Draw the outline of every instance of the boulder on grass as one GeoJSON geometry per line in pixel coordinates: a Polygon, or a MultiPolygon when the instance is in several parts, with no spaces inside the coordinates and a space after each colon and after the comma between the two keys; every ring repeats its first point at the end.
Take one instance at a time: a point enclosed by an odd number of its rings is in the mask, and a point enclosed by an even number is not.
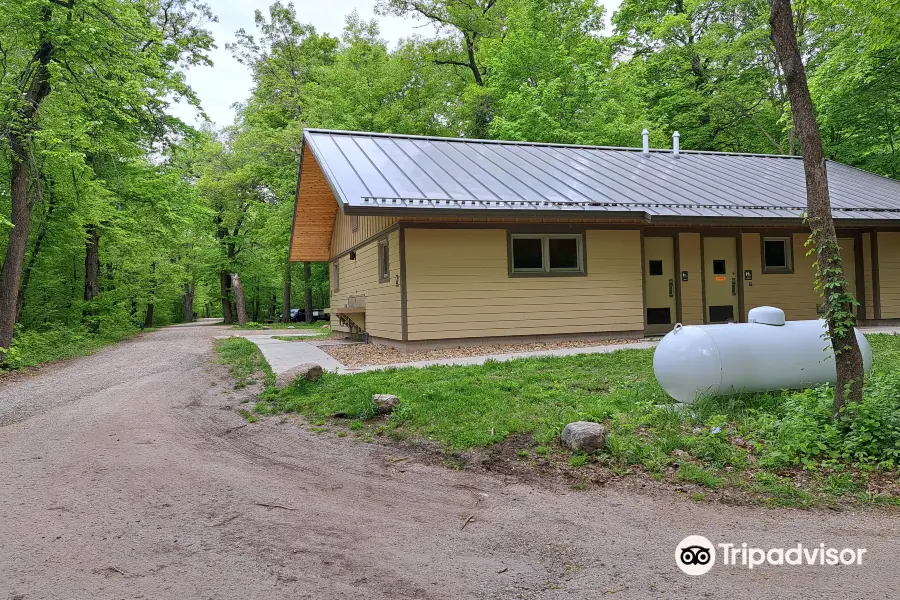
{"type": "Polygon", "coordinates": [[[371,398],[377,414],[389,414],[400,404],[400,400],[397,396],[390,394],[374,394],[371,398]]]}
{"type": "Polygon", "coordinates": [[[574,452],[591,452],[603,447],[606,440],[606,431],[604,427],[598,423],[582,421],[578,421],[566,425],[561,434],[561,441],[574,452]]]}
{"type": "Polygon", "coordinates": [[[320,379],[323,373],[323,369],[320,365],[313,363],[305,363],[294,367],[277,375],[276,380],[276,386],[282,388],[291,385],[300,378],[308,381],[316,381],[320,379]]]}

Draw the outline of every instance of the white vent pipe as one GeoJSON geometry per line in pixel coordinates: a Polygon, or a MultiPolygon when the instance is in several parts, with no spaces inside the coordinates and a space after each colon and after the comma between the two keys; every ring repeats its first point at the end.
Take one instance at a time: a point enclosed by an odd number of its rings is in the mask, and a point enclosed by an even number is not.
{"type": "Polygon", "coordinates": [[[680,158],[680,135],[678,131],[675,131],[673,135],[673,157],[676,159],[680,158]]]}
{"type": "Polygon", "coordinates": [[[645,127],[642,132],[643,146],[643,151],[642,151],[645,156],[649,156],[649,130],[645,127]]]}

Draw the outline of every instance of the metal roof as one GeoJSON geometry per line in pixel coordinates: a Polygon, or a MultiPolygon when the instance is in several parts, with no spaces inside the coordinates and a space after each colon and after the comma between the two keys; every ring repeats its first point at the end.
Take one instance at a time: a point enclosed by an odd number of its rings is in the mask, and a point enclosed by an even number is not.
{"type": "MultiPolygon", "coordinates": [[[[445,211],[592,213],[592,217],[693,218],[760,218],[799,219],[806,207],[805,177],[801,157],[682,150],[677,159],[670,150],[653,149],[646,156],[640,149],[432,137],[306,129],[303,140],[317,160],[337,198],[351,214],[421,212],[439,214],[445,211]]],[[[900,182],[829,160],[828,171],[834,218],[861,220],[900,220],[900,182]]]]}

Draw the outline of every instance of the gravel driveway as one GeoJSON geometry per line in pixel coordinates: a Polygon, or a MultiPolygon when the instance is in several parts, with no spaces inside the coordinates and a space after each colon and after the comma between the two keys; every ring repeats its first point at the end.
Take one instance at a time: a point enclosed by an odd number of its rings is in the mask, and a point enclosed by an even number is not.
{"type": "Polygon", "coordinates": [[[399,449],[318,434],[274,418],[248,425],[233,411],[241,398],[224,379],[211,351],[212,338],[228,331],[218,326],[165,328],[90,356],[0,383],[0,599],[213,598],[258,599],[547,598],[900,598],[900,575],[896,567],[900,545],[900,521],[891,512],[807,512],[696,504],[686,499],[598,488],[580,492],[425,464],[399,449]],[[869,549],[862,567],[715,567],[711,573],[691,579],[674,564],[675,544],[688,534],[764,547],[826,544],[869,549]]]}

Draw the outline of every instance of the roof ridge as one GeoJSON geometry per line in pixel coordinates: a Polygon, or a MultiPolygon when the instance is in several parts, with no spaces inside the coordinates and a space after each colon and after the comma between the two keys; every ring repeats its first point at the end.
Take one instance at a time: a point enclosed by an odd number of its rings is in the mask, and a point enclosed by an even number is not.
{"type": "MultiPolygon", "coordinates": [[[[361,136],[442,141],[461,143],[472,143],[502,145],[548,147],[554,147],[631,152],[642,152],[642,148],[583,144],[570,144],[546,142],[536,142],[512,140],[500,140],[476,138],[433,136],[409,134],[339,130],[320,128],[305,128],[303,133],[323,133],[334,135],[361,136]]],[[[713,151],[707,150],[687,150],[680,147],[679,154],[738,156],[787,159],[802,159],[803,156],[760,153],[713,151]]],[[[673,154],[672,148],[649,148],[651,154],[673,154]]]]}

